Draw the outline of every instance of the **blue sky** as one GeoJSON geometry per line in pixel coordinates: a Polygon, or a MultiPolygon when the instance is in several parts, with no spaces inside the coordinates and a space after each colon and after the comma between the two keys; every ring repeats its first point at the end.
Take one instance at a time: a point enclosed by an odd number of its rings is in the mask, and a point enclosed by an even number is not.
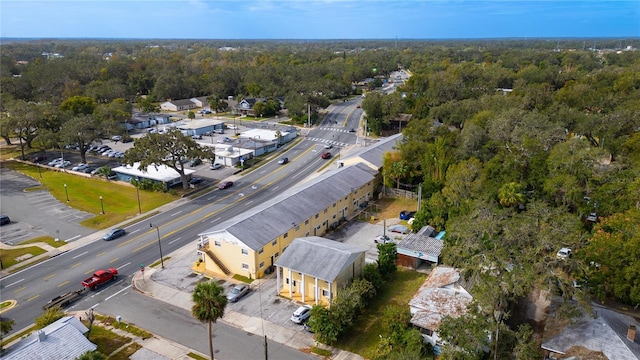
{"type": "Polygon", "coordinates": [[[371,0],[350,1],[344,0],[281,0],[277,1],[259,0],[184,0],[180,1],[162,0],[58,1],[0,0],[0,37],[41,38],[145,38],[170,39],[440,39],[465,38],[610,37],[623,39],[640,36],[640,0],[567,1],[537,0],[531,1],[483,0],[415,0],[411,1],[371,0]]]}

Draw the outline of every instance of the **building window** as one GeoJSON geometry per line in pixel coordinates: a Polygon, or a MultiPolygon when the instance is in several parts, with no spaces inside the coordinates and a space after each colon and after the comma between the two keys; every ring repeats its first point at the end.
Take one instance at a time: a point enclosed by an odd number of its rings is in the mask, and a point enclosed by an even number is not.
{"type": "Polygon", "coordinates": [[[332,218],[333,219],[337,218],[336,217],[336,214],[334,214],[332,218]]]}
{"type": "Polygon", "coordinates": [[[273,246],[276,246],[277,244],[277,239],[275,239],[272,243],[273,246]]]}
{"type": "Polygon", "coordinates": [[[305,225],[308,225],[309,224],[309,220],[308,219],[305,221],[305,225]]]}
{"type": "Polygon", "coordinates": [[[318,218],[319,216],[319,214],[317,214],[316,213],[315,218],[318,218]]]}
{"type": "Polygon", "coordinates": [[[288,237],[288,233],[284,233],[283,236],[283,238],[287,238],[288,237]]]}
{"type": "Polygon", "coordinates": [[[286,278],[285,281],[286,284],[289,284],[289,278],[286,278]]]}
{"type": "Polygon", "coordinates": [[[298,231],[300,227],[299,225],[296,225],[295,228],[296,231],[298,231]]]}
{"type": "Polygon", "coordinates": [[[247,249],[243,249],[241,250],[243,255],[248,255],[248,250],[247,249]]]}
{"type": "Polygon", "coordinates": [[[260,269],[264,267],[264,262],[261,262],[259,265],[259,267],[260,269]]]}
{"type": "Polygon", "coordinates": [[[322,292],[322,296],[327,297],[329,296],[329,291],[325,289],[323,289],[322,292]]]}
{"type": "Polygon", "coordinates": [[[245,269],[249,269],[249,265],[246,263],[242,263],[242,268],[245,269]]]}
{"type": "Polygon", "coordinates": [[[335,208],[337,204],[338,203],[333,203],[333,207],[335,208]]]}
{"type": "Polygon", "coordinates": [[[274,254],[274,258],[277,258],[279,256],[279,252],[277,252],[274,254]]]}
{"type": "Polygon", "coordinates": [[[221,247],[221,243],[218,241],[214,241],[214,246],[219,247],[221,247]]]}
{"type": "Polygon", "coordinates": [[[264,251],[263,247],[262,249],[261,247],[258,251],[258,254],[262,254],[264,251]]]}
{"type": "Polygon", "coordinates": [[[297,284],[296,280],[293,280],[293,286],[296,286],[297,284]]]}

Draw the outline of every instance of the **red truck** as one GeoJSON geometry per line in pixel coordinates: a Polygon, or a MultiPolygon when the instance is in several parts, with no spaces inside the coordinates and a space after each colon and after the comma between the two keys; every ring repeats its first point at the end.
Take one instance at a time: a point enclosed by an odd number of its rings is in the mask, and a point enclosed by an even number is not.
{"type": "Polygon", "coordinates": [[[91,277],[83,281],[82,280],[82,285],[87,288],[94,290],[99,286],[109,281],[117,279],[118,271],[114,268],[109,268],[105,270],[99,270],[94,273],[91,277]]]}

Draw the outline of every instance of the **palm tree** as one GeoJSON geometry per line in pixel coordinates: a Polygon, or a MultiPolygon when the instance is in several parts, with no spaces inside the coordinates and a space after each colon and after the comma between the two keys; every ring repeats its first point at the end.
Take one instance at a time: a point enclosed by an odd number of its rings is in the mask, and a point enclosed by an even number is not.
{"type": "Polygon", "coordinates": [[[499,202],[502,206],[510,207],[518,205],[524,203],[524,196],[521,191],[522,187],[521,185],[515,182],[511,182],[503,185],[498,192],[499,202]]]}
{"type": "Polygon", "coordinates": [[[192,294],[192,300],[194,304],[192,308],[192,315],[197,319],[203,323],[208,322],[209,346],[211,360],[215,359],[214,358],[212,339],[212,324],[224,315],[224,310],[227,304],[227,299],[224,293],[223,287],[212,281],[208,281],[197,284],[192,294]]]}

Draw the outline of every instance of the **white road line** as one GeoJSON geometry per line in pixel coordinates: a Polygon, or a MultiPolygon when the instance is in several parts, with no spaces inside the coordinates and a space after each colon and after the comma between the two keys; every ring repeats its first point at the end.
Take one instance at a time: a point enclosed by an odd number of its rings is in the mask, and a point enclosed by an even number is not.
{"type": "Polygon", "coordinates": [[[25,280],[24,278],[22,279],[17,281],[5,286],[6,288],[7,286],[7,288],[19,283],[25,280]]]}
{"type": "Polygon", "coordinates": [[[73,257],[73,259],[75,259],[84,255],[88,253],[88,251],[86,251],[82,253],[73,257]]]}
{"type": "Polygon", "coordinates": [[[130,234],[133,234],[139,231],[140,231],[140,229],[136,229],[136,230],[130,232],[130,234]]]}
{"type": "Polygon", "coordinates": [[[253,201],[252,199],[250,202],[249,200],[246,204],[248,207],[253,201]]]}
{"type": "Polygon", "coordinates": [[[179,236],[178,238],[177,238],[174,240],[169,242],[168,244],[171,244],[181,239],[179,236]]]}
{"type": "MultiPolygon", "coordinates": [[[[107,301],[123,292],[128,290],[128,289],[132,287],[132,285],[130,285],[125,288],[121,290],[106,298],[105,299],[104,301],[107,301]]],[[[96,304],[95,306],[97,306],[96,304]]]]}
{"type": "Polygon", "coordinates": [[[169,216],[176,216],[180,214],[181,212],[182,214],[182,211],[178,211],[174,213],[169,216]]]}
{"type": "Polygon", "coordinates": [[[119,270],[131,264],[130,262],[129,262],[125,264],[120,266],[121,267],[119,267],[115,269],[119,270]]]}
{"type": "Polygon", "coordinates": [[[207,200],[211,200],[215,198],[215,196],[214,196],[207,198],[207,200]]]}

